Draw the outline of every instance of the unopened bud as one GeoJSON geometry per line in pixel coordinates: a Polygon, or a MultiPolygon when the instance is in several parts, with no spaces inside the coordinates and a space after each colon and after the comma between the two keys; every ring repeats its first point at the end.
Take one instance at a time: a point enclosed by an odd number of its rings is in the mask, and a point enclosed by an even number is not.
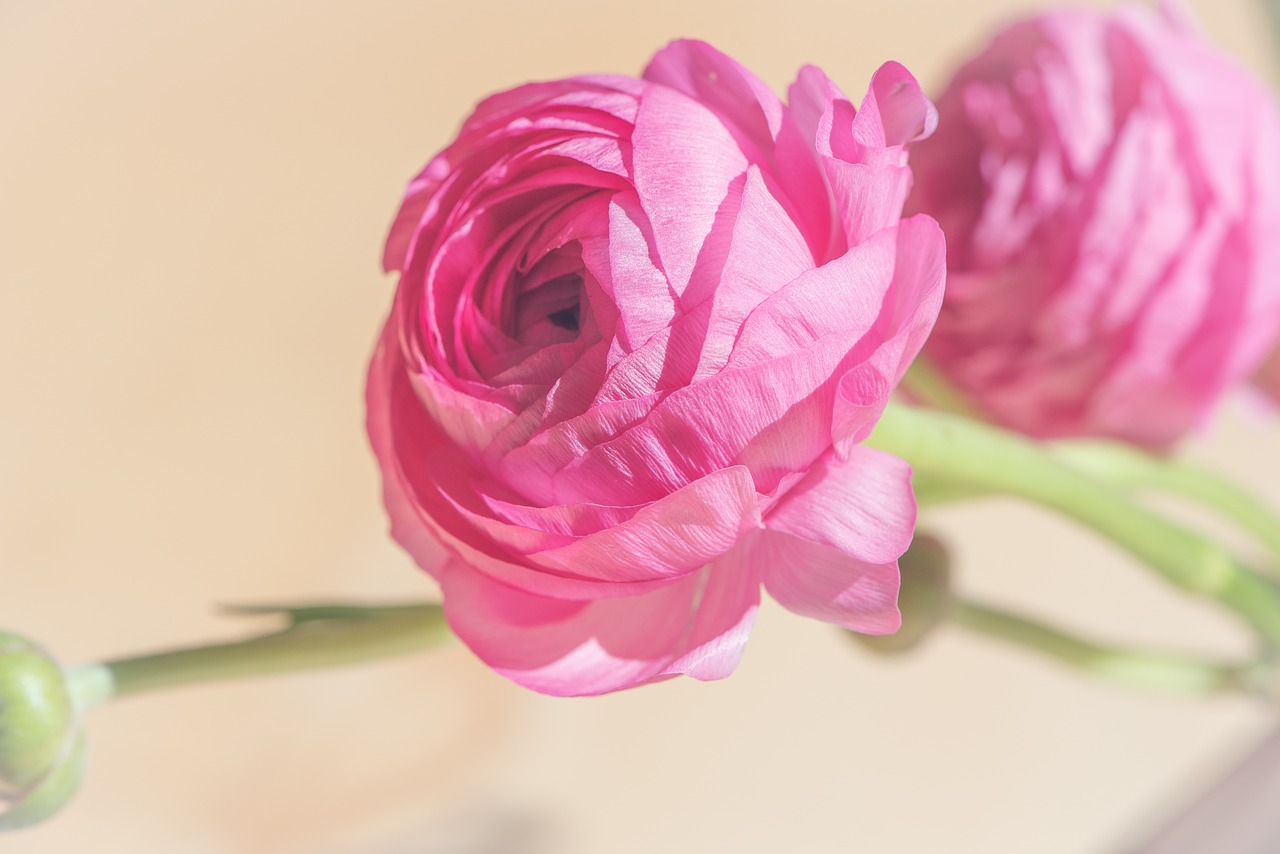
{"type": "Polygon", "coordinates": [[[52,658],[36,645],[20,636],[0,631],[0,830],[12,829],[36,823],[50,816],[70,800],[78,787],[82,771],[84,748],[79,730],[78,715],[65,673],[52,658]]]}

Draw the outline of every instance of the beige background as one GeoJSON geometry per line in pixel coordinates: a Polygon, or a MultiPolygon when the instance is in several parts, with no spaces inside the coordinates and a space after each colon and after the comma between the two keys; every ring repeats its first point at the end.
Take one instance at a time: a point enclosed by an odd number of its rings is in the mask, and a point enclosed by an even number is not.
{"type": "MultiPolygon", "coordinates": [[[[184,2],[0,0],[0,623],[40,638],[68,662],[236,635],[242,625],[214,614],[212,603],[432,595],[432,586],[385,536],[374,468],[362,434],[362,371],[394,283],[377,271],[381,241],[405,180],[447,139],[477,97],[519,82],[592,70],[638,72],[651,52],[675,35],[704,36],[783,88],[800,63],[817,62],[856,96],[881,60],[901,59],[935,90],[954,60],[1019,1],[843,0],[459,3],[184,2]]],[[[142,697],[94,712],[89,725],[93,764],[81,798],[53,824],[0,841],[4,852],[262,852],[266,854],[639,854],[643,852],[1105,852],[1141,834],[1261,733],[1267,717],[1242,699],[1191,703],[1126,694],[951,630],[906,661],[875,660],[826,627],[767,607],[738,674],[721,684],[675,682],[596,700],[556,701],[508,685],[456,646],[393,664],[142,697]]],[[[1119,639],[1160,641],[1228,652],[1245,648],[1232,623],[1207,607],[1180,600],[1092,539],[1034,511],[997,503],[939,513],[936,526],[955,539],[964,587],[1119,639]]],[[[1275,426],[1241,405],[1189,452],[1231,471],[1280,504],[1275,426]]],[[[1271,62],[1260,10],[1242,0],[1198,3],[1212,37],[1261,71],[1271,62]]]]}

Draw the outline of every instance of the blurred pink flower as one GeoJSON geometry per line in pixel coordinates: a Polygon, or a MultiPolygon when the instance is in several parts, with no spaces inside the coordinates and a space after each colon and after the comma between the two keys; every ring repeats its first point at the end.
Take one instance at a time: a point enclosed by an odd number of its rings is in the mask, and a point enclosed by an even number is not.
{"type": "Polygon", "coordinates": [[[1166,3],[1159,12],[1131,5],[1110,13],[1080,10],[1052,12],[1012,25],[958,72],[939,100],[940,132],[912,153],[917,185],[907,208],[935,215],[949,238],[947,301],[925,352],[933,364],[996,421],[1036,436],[1105,435],[1161,448],[1209,416],[1222,392],[1254,371],[1280,323],[1280,127],[1271,97],[1256,80],[1205,42],[1178,4],[1166,3]]]}
{"type": "Polygon", "coordinates": [[[916,510],[905,462],[858,445],[876,423],[887,397],[930,330],[941,301],[945,265],[942,233],[930,217],[900,218],[910,179],[904,146],[933,129],[935,113],[909,72],[892,62],[879,70],[859,111],[817,68],[803,68],[786,105],[745,68],[701,42],[680,41],[657,53],[642,78],[591,76],[523,86],[481,102],[456,139],[412,181],[388,239],[384,266],[401,274],[393,306],[369,370],[367,427],[380,464],[393,536],[440,582],[449,625],[491,668],[537,691],[565,695],[603,693],[680,674],[711,680],[729,675],[739,659],[764,586],[791,610],[872,634],[897,630],[898,558],[911,540],[916,510]],[[451,557],[439,566],[433,541],[444,543],[451,557]]]}

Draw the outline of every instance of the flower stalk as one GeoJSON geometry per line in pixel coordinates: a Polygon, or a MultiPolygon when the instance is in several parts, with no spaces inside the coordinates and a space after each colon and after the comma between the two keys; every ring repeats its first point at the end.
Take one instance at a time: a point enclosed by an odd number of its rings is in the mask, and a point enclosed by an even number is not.
{"type": "Polygon", "coordinates": [[[936,483],[948,482],[986,492],[1022,498],[1058,512],[1097,532],[1152,568],[1166,580],[1187,592],[1215,600],[1241,616],[1269,646],[1280,645],[1280,587],[1240,562],[1214,541],[1184,528],[1143,507],[1110,486],[1059,461],[1044,445],[1007,431],[948,413],[890,404],[867,443],[903,458],[918,472],[936,483]]]}
{"type": "Polygon", "coordinates": [[[80,717],[85,710],[119,697],[152,690],[232,678],[273,674],[357,663],[410,653],[433,645],[448,634],[439,604],[372,606],[339,604],[296,607],[252,607],[231,609],[236,613],[284,615],[288,622],[285,628],[240,641],[181,649],[64,669],[28,640],[0,631],[0,831],[25,827],[48,819],[74,796],[83,773],[85,746],[80,717]]]}
{"type": "Polygon", "coordinates": [[[1266,548],[1274,561],[1280,563],[1280,518],[1255,497],[1223,477],[1179,460],[1159,458],[1134,447],[1118,443],[1097,441],[1072,441],[1050,444],[1049,450],[1055,457],[1082,472],[1125,490],[1162,492],[1192,501],[1221,515],[1266,548]]]}
{"type": "Polygon", "coordinates": [[[229,610],[243,614],[278,614],[289,618],[285,629],[235,642],[186,648],[80,666],[70,672],[71,685],[81,707],[89,708],[113,699],[147,691],[234,678],[265,675],[352,664],[411,653],[434,645],[448,634],[441,611],[437,603],[385,606],[331,605],[292,607],[240,607],[229,610]]]}
{"type": "Polygon", "coordinates": [[[1128,687],[1175,695],[1202,696],[1243,691],[1256,694],[1260,667],[1251,663],[1239,664],[1198,658],[1159,651],[1111,646],[1092,641],[1006,610],[966,600],[955,600],[949,614],[951,622],[975,633],[1041,654],[1101,679],[1122,684],[1128,687]]]}

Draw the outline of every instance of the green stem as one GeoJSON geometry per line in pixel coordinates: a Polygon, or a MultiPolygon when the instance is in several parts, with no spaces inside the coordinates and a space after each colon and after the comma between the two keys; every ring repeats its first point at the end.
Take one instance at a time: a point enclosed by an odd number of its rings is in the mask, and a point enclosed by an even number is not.
{"type": "Polygon", "coordinates": [[[91,707],[115,698],[150,690],[205,682],[351,664],[410,653],[432,646],[447,633],[439,606],[434,604],[389,606],[315,606],[299,608],[253,608],[237,610],[249,613],[280,613],[291,620],[287,628],[241,641],[180,649],[84,666],[71,670],[71,683],[81,709],[91,707]]]}
{"type": "Polygon", "coordinates": [[[1012,643],[1040,653],[1100,678],[1134,687],[1180,695],[1203,695],[1239,691],[1252,692],[1256,667],[1180,656],[1163,652],[1113,647],[1086,640],[1060,630],[994,607],[961,600],[954,603],[949,616],[951,621],[981,635],[1012,643]]]}
{"type": "Polygon", "coordinates": [[[918,356],[911,364],[901,383],[901,387],[913,398],[933,408],[979,420],[985,420],[979,407],[954,385],[924,356],[918,356]]]}
{"type": "Polygon", "coordinates": [[[949,504],[993,495],[991,490],[937,477],[924,472],[915,471],[912,477],[912,486],[918,506],[923,508],[949,504]]]}
{"type": "Polygon", "coordinates": [[[1243,565],[1213,541],[1172,523],[1114,490],[1056,460],[1042,445],[1010,432],[942,412],[892,405],[885,412],[867,443],[899,456],[924,475],[996,493],[1022,498],[1060,512],[1105,536],[1182,589],[1217,600],[1239,614],[1270,644],[1280,644],[1280,588],[1243,565]]]}
{"type": "Polygon", "coordinates": [[[1253,496],[1224,478],[1179,461],[1160,459],[1135,448],[1115,443],[1091,442],[1063,442],[1049,446],[1054,456],[1076,469],[1125,489],[1152,489],[1184,497],[1216,511],[1248,533],[1280,560],[1280,519],[1253,496]]]}

